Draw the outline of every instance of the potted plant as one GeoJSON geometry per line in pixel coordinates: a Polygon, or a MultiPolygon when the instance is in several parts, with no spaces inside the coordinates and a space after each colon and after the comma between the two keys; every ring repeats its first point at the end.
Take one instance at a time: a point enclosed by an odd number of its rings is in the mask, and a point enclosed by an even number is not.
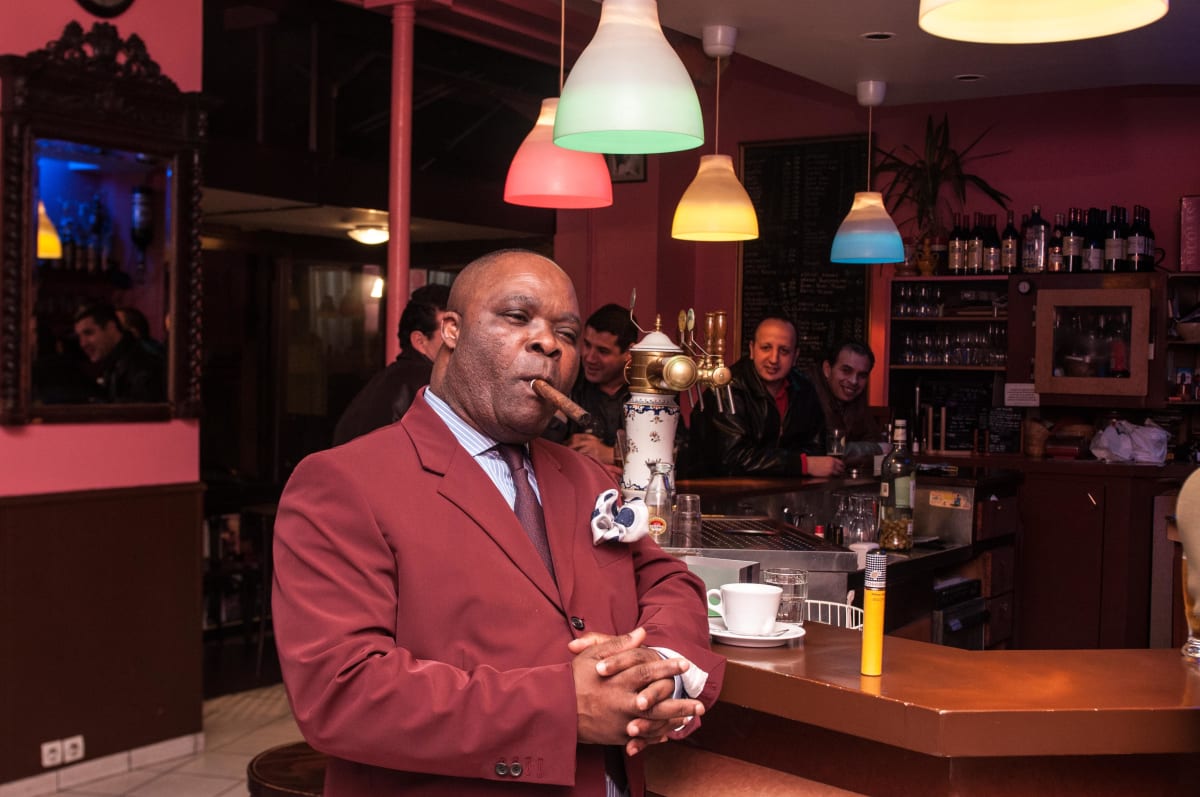
{"type": "Polygon", "coordinates": [[[985,130],[963,150],[957,150],[951,145],[948,118],[945,114],[940,123],[935,124],[932,115],[927,118],[923,151],[919,152],[905,144],[898,151],[880,151],[882,159],[877,172],[893,174],[893,179],[884,194],[892,214],[904,203],[913,207],[917,252],[923,254],[930,274],[935,267],[944,268],[945,253],[946,230],[943,221],[951,207],[946,191],[956,199],[960,207],[965,203],[967,186],[974,186],[1006,210],[1010,198],[977,175],[966,170],[968,163],[1006,153],[1002,151],[977,154],[973,152],[989,131],[985,130]],[[942,246],[940,258],[933,252],[940,240],[942,246]]]}

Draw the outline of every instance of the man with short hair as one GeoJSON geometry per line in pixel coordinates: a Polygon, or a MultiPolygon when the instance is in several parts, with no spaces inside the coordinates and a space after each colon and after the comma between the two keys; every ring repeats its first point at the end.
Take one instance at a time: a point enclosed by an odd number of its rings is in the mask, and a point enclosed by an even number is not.
{"type": "Polygon", "coordinates": [[[825,456],[825,423],[817,393],[809,381],[794,371],[797,337],[795,327],[788,319],[772,316],[762,320],[756,328],[748,355],[731,365],[733,406],[720,408],[711,390],[705,394],[703,411],[692,414],[690,457],[701,460],[692,467],[697,473],[726,476],[840,476],[845,468],[839,459],[825,456]]]}
{"type": "Polygon", "coordinates": [[[866,389],[870,373],[875,363],[874,354],[866,344],[857,340],[849,339],[837,343],[814,370],[810,378],[817,389],[828,428],[838,428],[846,435],[847,457],[880,453],[880,431],[870,411],[866,389]]]}
{"type": "Polygon", "coordinates": [[[162,361],[145,350],[133,335],[127,333],[121,326],[113,306],[106,302],[96,302],[83,307],[76,313],[74,327],[81,348],[90,361],[100,369],[96,381],[99,391],[98,400],[112,402],[160,402],[166,400],[165,374],[162,361]]]}
{"type": "Polygon", "coordinates": [[[624,405],[631,395],[625,377],[625,369],[631,358],[630,347],[637,339],[638,330],[628,308],[609,303],[599,308],[587,319],[579,349],[582,368],[571,392],[571,398],[591,415],[591,424],[586,429],[571,421],[553,421],[543,436],[559,442],[594,459],[618,476],[616,451],[617,432],[624,428],[624,405]]]}
{"type": "Polygon", "coordinates": [[[611,479],[592,459],[539,438],[554,411],[530,386],[537,377],[564,391],[576,378],[581,323],[572,282],[555,263],[532,252],[508,249],[476,260],[459,275],[452,289],[432,380],[400,422],[302,460],[281,497],[275,529],[274,625],[284,679],[296,721],[309,744],[330,756],[323,789],[327,797],[518,794],[593,797],[645,793],[640,754],[648,745],[690,734],[719,693],[725,660],[710,650],[704,584],[647,536],[611,537],[591,524],[592,512],[614,493],[611,479]]]}
{"type": "Polygon", "coordinates": [[[339,419],[334,430],[332,444],[336,446],[400,419],[408,409],[420,388],[429,383],[435,358],[442,345],[440,326],[449,292],[448,286],[428,285],[416,290],[401,315],[398,329],[401,351],[396,360],[372,378],[353,399],[339,419]]]}

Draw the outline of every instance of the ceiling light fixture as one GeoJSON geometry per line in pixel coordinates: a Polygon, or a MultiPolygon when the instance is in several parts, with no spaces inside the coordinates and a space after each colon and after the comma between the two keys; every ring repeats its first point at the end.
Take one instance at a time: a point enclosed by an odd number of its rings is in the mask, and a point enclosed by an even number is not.
{"type": "Polygon", "coordinates": [[[706,54],[716,58],[717,71],[714,122],[714,155],[702,155],[697,174],[682,196],[673,217],[672,238],[706,242],[751,240],[758,237],[758,223],[755,209],[748,194],[734,172],[731,156],[719,154],[720,78],[722,57],[733,54],[737,31],[734,26],[712,25],[703,28],[703,46],[706,54]]]}
{"type": "Polygon", "coordinates": [[[604,0],[596,33],[575,64],[561,92],[554,129],[554,142],[559,146],[577,150],[615,154],[639,154],[672,152],[696,148],[704,143],[703,118],[692,79],[661,30],[655,0],[604,0]]]}
{"type": "MultiPolygon", "coordinates": [[[[612,183],[607,164],[602,154],[568,149],[556,145],[552,139],[559,97],[543,99],[538,117],[533,128],[519,147],[510,165],[505,183],[504,200],[512,204],[535,207],[567,209],[577,209],[606,207],[612,204],[612,183]]],[[[565,42],[565,0],[562,0],[560,20],[560,64],[559,89],[561,94],[564,82],[565,42]]]]}
{"type": "Polygon", "coordinates": [[[347,231],[347,235],[357,242],[367,245],[378,245],[386,243],[389,239],[389,232],[386,226],[380,225],[356,225],[355,227],[347,231]]]}
{"type": "Polygon", "coordinates": [[[919,10],[919,26],[928,33],[944,38],[977,43],[1018,44],[1057,42],[1094,38],[1126,32],[1155,22],[1168,12],[1169,0],[921,0],[919,10]]]}
{"type": "Polygon", "coordinates": [[[903,242],[895,224],[886,210],[881,193],[870,191],[873,140],[872,133],[872,109],[883,102],[887,84],[882,81],[858,81],[857,86],[858,104],[868,106],[868,133],[867,192],[856,192],[850,211],[839,227],[832,244],[830,260],[836,263],[861,264],[904,262],[903,242]]]}

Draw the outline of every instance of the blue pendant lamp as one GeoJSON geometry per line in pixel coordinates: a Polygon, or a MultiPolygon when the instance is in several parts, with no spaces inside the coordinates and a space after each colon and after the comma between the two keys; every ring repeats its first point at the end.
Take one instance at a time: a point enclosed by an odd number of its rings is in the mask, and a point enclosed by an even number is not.
{"type": "Polygon", "coordinates": [[[659,27],[656,0],[604,0],[596,33],[572,69],[561,92],[554,128],[554,144],[568,149],[615,154],[639,154],[673,152],[695,148],[704,143],[703,121],[699,102],[691,77],[659,27]]]}
{"type": "MultiPolygon", "coordinates": [[[[881,193],[869,190],[855,194],[851,209],[837,230],[831,249],[830,261],[835,263],[858,264],[897,263],[905,261],[903,243],[897,227],[886,210],[881,193]]],[[[871,183],[872,108],[882,102],[887,86],[883,81],[861,81],[856,85],[859,104],[868,106],[868,190],[871,183]]]]}

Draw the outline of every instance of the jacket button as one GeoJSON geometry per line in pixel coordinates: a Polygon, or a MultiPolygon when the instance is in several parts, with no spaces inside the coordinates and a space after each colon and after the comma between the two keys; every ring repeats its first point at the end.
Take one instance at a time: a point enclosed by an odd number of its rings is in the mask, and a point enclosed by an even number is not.
{"type": "Polygon", "coordinates": [[[578,617],[571,617],[570,622],[573,628],[578,631],[583,631],[585,627],[585,623],[583,619],[578,617]]]}
{"type": "Polygon", "coordinates": [[[495,774],[502,777],[507,775],[509,771],[507,764],[502,761],[496,763],[494,768],[495,774]]]}
{"type": "Polygon", "coordinates": [[[518,761],[514,761],[509,767],[509,774],[514,777],[520,777],[523,772],[523,766],[518,761]]]}

